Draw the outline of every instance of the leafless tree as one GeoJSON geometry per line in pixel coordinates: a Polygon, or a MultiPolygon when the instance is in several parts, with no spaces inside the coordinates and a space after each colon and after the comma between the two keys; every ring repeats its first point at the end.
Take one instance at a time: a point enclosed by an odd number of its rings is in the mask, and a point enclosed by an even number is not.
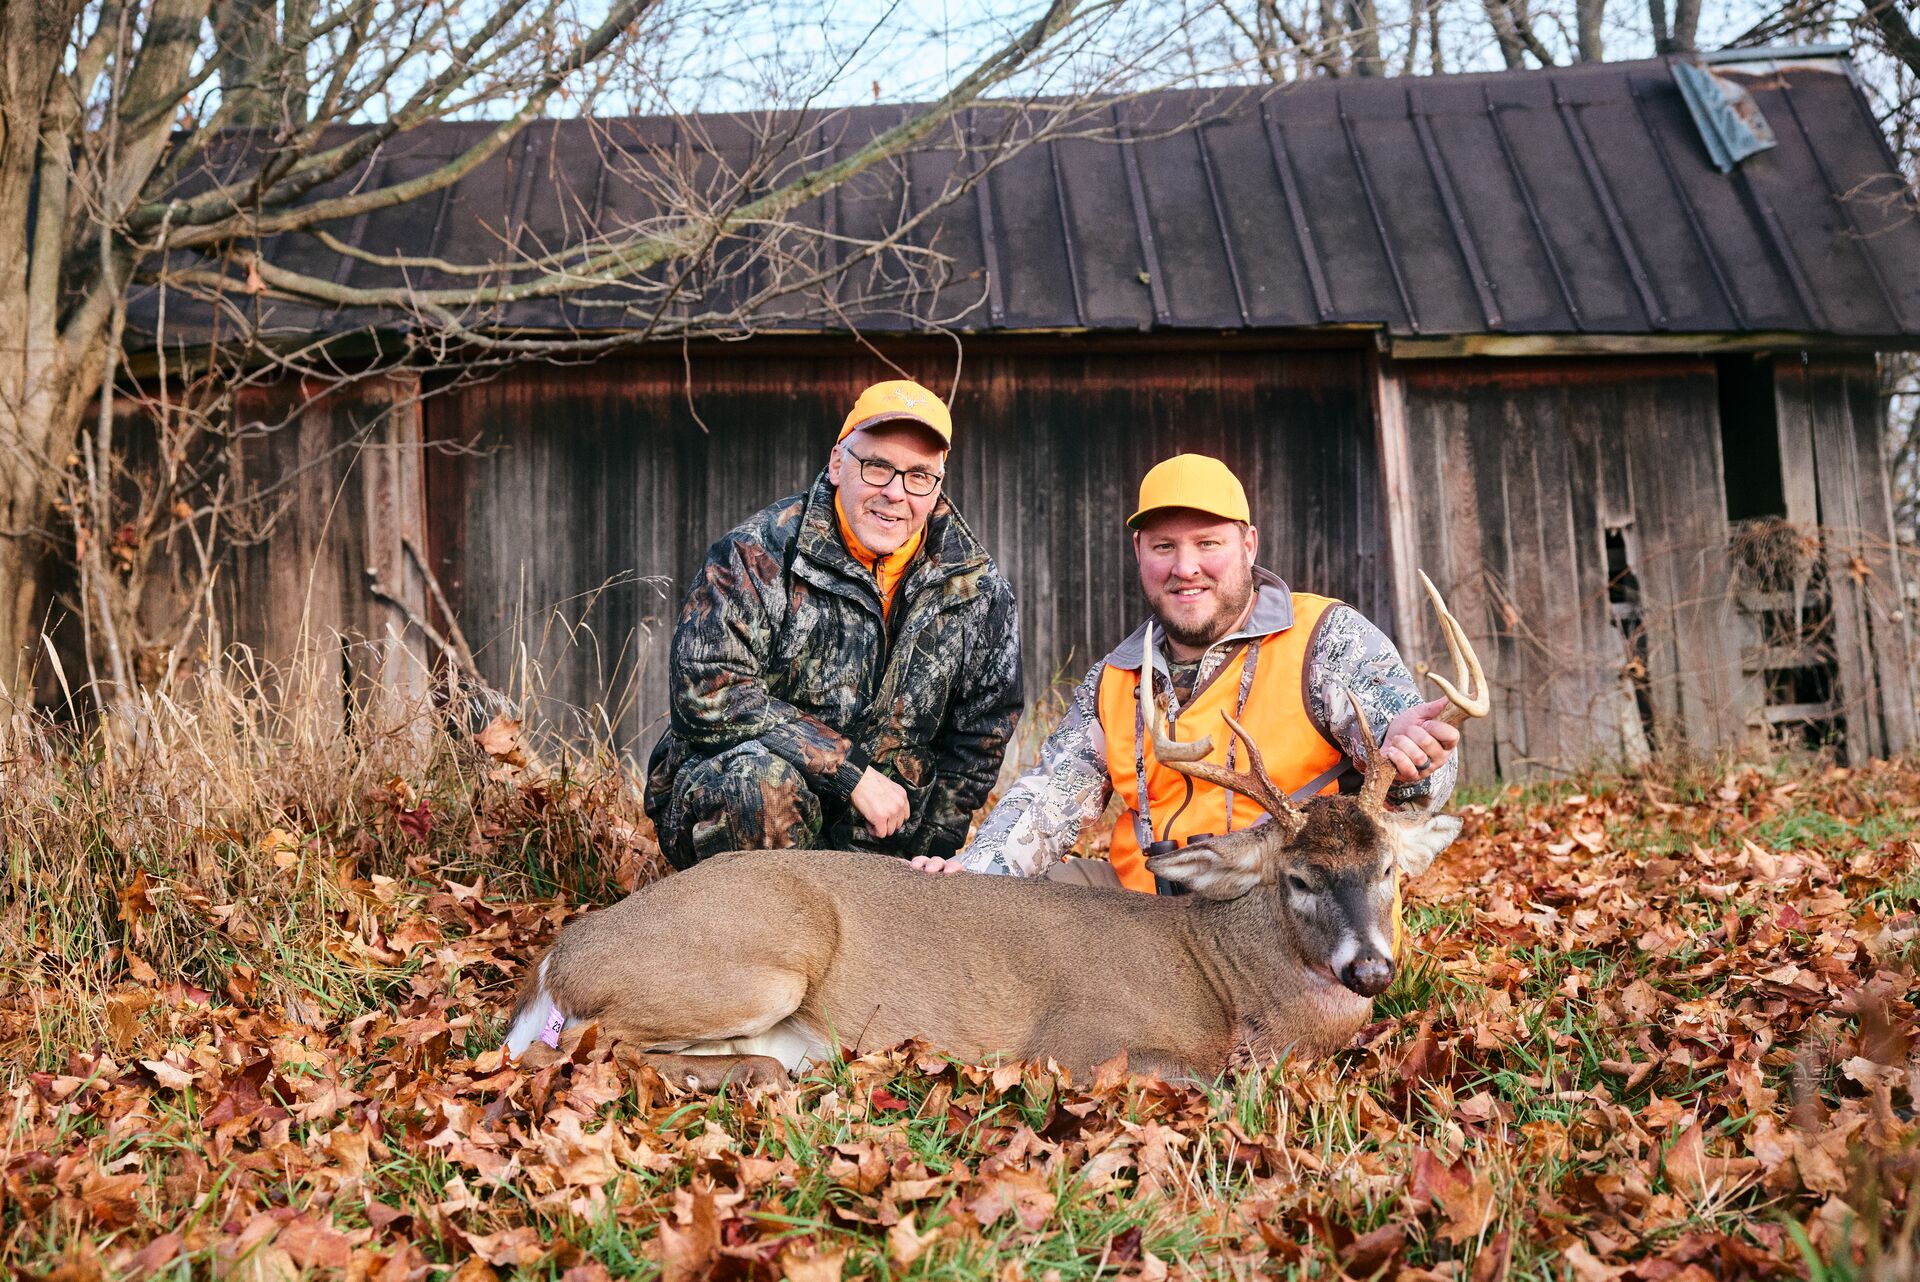
{"type": "MultiPolygon", "coordinates": [[[[234,493],[219,463],[251,429],[235,398],[248,387],[298,374],[326,386],[379,363],[343,361],[339,343],[296,338],[298,319],[351,308],[369,316],[367,343],[391,343],[394,332],[431,354],[477,363],[674,335],[739,330],[764,310],[793,315],[845,303],[828,281],[858,274],[854,290],[895,299],[903,309],[933,296],[939,256],[911,244],[911,219],[823,254],[792,215],[809,201],[903,157],[992,91],[1061,95],[1048,60],[1084,68],[1090,36],[1120,8],[1120,0],[1008,0],[996,39],[896,126],[829,156],[807,144],[821,113],[764,114],[750,143],[719,156],[688,119],[685,146],[629,158],[619,179],[644,189],[649,215],[613,225],[573,217],[562,243],[530,245],[503,234],[496,251],[471,261],[416,260],[354,249],[333,233],[347,220],[418,207],[484,167],[543,116],[596,117],[601,108],[663,110],[677,33],[761,22],[765,7],[732,0],[606,0],[581,13],[570,0],[501,0],[479,8],[448,0],[0,0],[0,551],[0,679],[11,675],[40,632],[35,613],[57,582],[89,631],[96,687],[123,694],[172,663],[199,618],[219,539],[271,521],[271,496],[234,493]],[[618,316],[618,337],[503,331],[502,308],[556,299],[618,316]],[[402,171],[382,163],[425,125],[468,120],[457,154],[402,171]],[[288,248],[304,238],[352,261],[354,274],[314,270],[288,248]],[[161,573],[187,569],[186,604],[158,610],[148,591],[161,573]],[[129,449],[144,451],[141,470],[120,466],[129,449]]],[[[966,140],[976,153],[945,197],[1023,144],[1013,136],[966,140]]],[[[768,88],[769,106],[810,107],[805,83],[768,88]]]]}
{"type": "Polygon", "coordinates": [[[1670,17],[1665,0],[1649,0],[1645,13],[1630,16],[1624,4],[1608,9],[1607,0],[1364,0],[1216,0],[1224,27],[1240,37],[1243,58],[1271,80],[1282,81],[1309,75],[1381,74],[1390,69],[1406,74],[1464,69],[1483,64],[1490,50],[1507,69],[1604,60],[1610,30],[1626,45],[1681,53],[1695,48],[1701,14],[1700,0],[1676,0],[1670,17]]]}

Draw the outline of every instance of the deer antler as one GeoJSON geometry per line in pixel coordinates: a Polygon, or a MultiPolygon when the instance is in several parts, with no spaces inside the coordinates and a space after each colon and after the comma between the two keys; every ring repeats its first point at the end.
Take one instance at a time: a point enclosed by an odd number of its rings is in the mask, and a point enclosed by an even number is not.
{"type": "MultiPolygon", "coordinates": [[[[1418,576],[1435,610],[1456,672],[1452,682],[1431,670],[1427,673],[1447,698],[1449,704],[1438,719],[1460,729],[1467,720],[1486,716],[1491,705],[1482,667],[1464,629],[1423,570],[1418,576]]],[[[1395,779],[1396,769],[1380,750],[1358,698],[1349,687],[1347,693],[1366,748],[1363,783],[1356,801],[1365,810],[1376,813],[1383,809],[1386,796],[1395,779]]]]}
{"type": "Polygon", "coordinates": [[[1441,719],[1456,728],[1462,727],[1468,719],[1484,717],[1489,713],[1490,703],[1483,670],[1461,624],[1448,608],[1425,571],[1419,571],[1419,578],[1437,613],[1455,670],[1454,680],[1450,681],[1431,671],[1427,674],[1448,698],[1450,705],[1442,714],[1441,719]],[[1462,686],[1471,688],[1472,694],[1463,692],[1462,686]]]}
{"type": "Polygon", "coordinates": [[[1296,830],[1303,819],[1302,813],[1272,781],[1267,772],[1261,754],[1248,732],[1231,716],[1223,713],[1223,718],[1247,753],[1249,771],[1236,771],[1204,761],[1212,748],[1210,735],[1190,744],[1171,739],[1161,728],[1153,693],[1153,628],[1150,620],[1145,633],[1140,697],[1143,721],[1150,733],[1156,759],[1176,771],[1250,797],[1278,821],[1296,830]]]}
{"type": "Polygon", "coordinates": [[[1363,765],[1363,782],[1356,799],[1362,811],[1377,814],[1383,810],[1387,794],[1396,777],[1396,767],[1380,750],[1367,718],[1365,709],[1351,688],[1347,686],[1346,691],[1366,749],[1366,759],[1363,765]]]}

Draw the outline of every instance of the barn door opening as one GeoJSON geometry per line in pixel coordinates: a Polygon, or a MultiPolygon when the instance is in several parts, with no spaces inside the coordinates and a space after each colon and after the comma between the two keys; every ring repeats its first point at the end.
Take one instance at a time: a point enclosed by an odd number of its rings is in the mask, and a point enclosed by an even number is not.
{"type": "Polygon", "coordinates": [[[1741,633],[1742,689],[1751,731],[1783,747],[1844,749],[1846,733],[1834,640],[1834,605],[1812,497],[1801,463],[1784,449],[1776,393],[1774,359],[1771,355],[1735,355],[1719,358],[1719,404],[1734,604],[1741,633]]]}

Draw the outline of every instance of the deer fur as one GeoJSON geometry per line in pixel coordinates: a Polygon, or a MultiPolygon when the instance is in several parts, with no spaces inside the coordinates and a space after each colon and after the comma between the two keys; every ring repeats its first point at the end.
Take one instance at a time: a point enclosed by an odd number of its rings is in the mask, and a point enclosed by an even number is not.
{"type": "MultiPolygon", "coordinates": [[[[1341,949],[1391,959],[1395,881],[1419,873],[1459,829],[1452,816],[1375,820],[1342,796],[1309,803],[1301,832],[1283,845],[1271,823],[1186,848],[1154,868],[1197,892],[1183,897],[1157,897],[1028,879],[979,876],[931,877],[887,856],[856,852],[749,851],[723,855],[659,881],[568,927],[522,994],[507,1046],[516,1056],[536,1039],[550,1001],[569,1025],[598,1020],[603,1033],[647,1051],[716,1055],[714,1070],[738,1069],[731,1057],[764,1055],[790,1070],[838,1045],[859,1051],[917,1036],[967,1060],[1050,1058],[1080,1074],[1124,1051],[1133,1070],[1211,1079],[1233,1063],[1293,1053],[1320,1054],[1343,1045],[1369,1020],[1371,999],[1338,979],[1341,949]]],[[[766,1081],[768,1065],[746,1065],[745,1077],[766,1081]]]]}
{"type": "MultiPolygon", "coordinates": [[[[1257,799],[1272,819],[1151,858],[1147,867],[1193,892],[1165,897],[1024,878],[926,875],[889,856],[855,852],[749,851],[724,854],[650,885],[568,926],[521,991],[506,1042],[512,1054],[588,1020],[695,1087],[770,1082],[837,1046],[861,1052],[917,1037],[970,1061],[1050,1059],[1080,1075],[1124,1052],[1131,1070],[1210,1080],[1234,1064],[1338,1049],[1364,1026],[1395,971],[1401,877],[1418,876],[1461,829],[1458,818],[1388,810],[1383,803],[1393,770],[1360,720],[1368,745],[1367,780],[1358,794],[1291,803],[1267,775],[1256,745],[1230,717],[1251,768],[1239,773],[1204,761],[1208,744],[1175,742],[1160,731],[1149,664],[1140,687],[1143,713],[1162,764],[1257,799]]],[[[1458,623],[1427,583],[1467,694],[1436,676],[1461,722],[1486,713],[1484,677],[1458,623]]]]}

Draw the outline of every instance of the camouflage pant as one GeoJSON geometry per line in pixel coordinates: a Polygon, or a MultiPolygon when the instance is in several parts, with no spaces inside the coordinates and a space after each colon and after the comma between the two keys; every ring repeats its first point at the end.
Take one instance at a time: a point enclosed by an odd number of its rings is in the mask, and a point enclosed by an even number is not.
{"type": "Polygon", "coordinates": [[[672,779],[670,797],[657,825],[662,849],[673,866],[684,869],[716,854],[736,849],[852,847],[851,814],[845,803],[817,796],[797,769],[756,740],[749,740],[710,758],[686,763],[672,779]]]}

